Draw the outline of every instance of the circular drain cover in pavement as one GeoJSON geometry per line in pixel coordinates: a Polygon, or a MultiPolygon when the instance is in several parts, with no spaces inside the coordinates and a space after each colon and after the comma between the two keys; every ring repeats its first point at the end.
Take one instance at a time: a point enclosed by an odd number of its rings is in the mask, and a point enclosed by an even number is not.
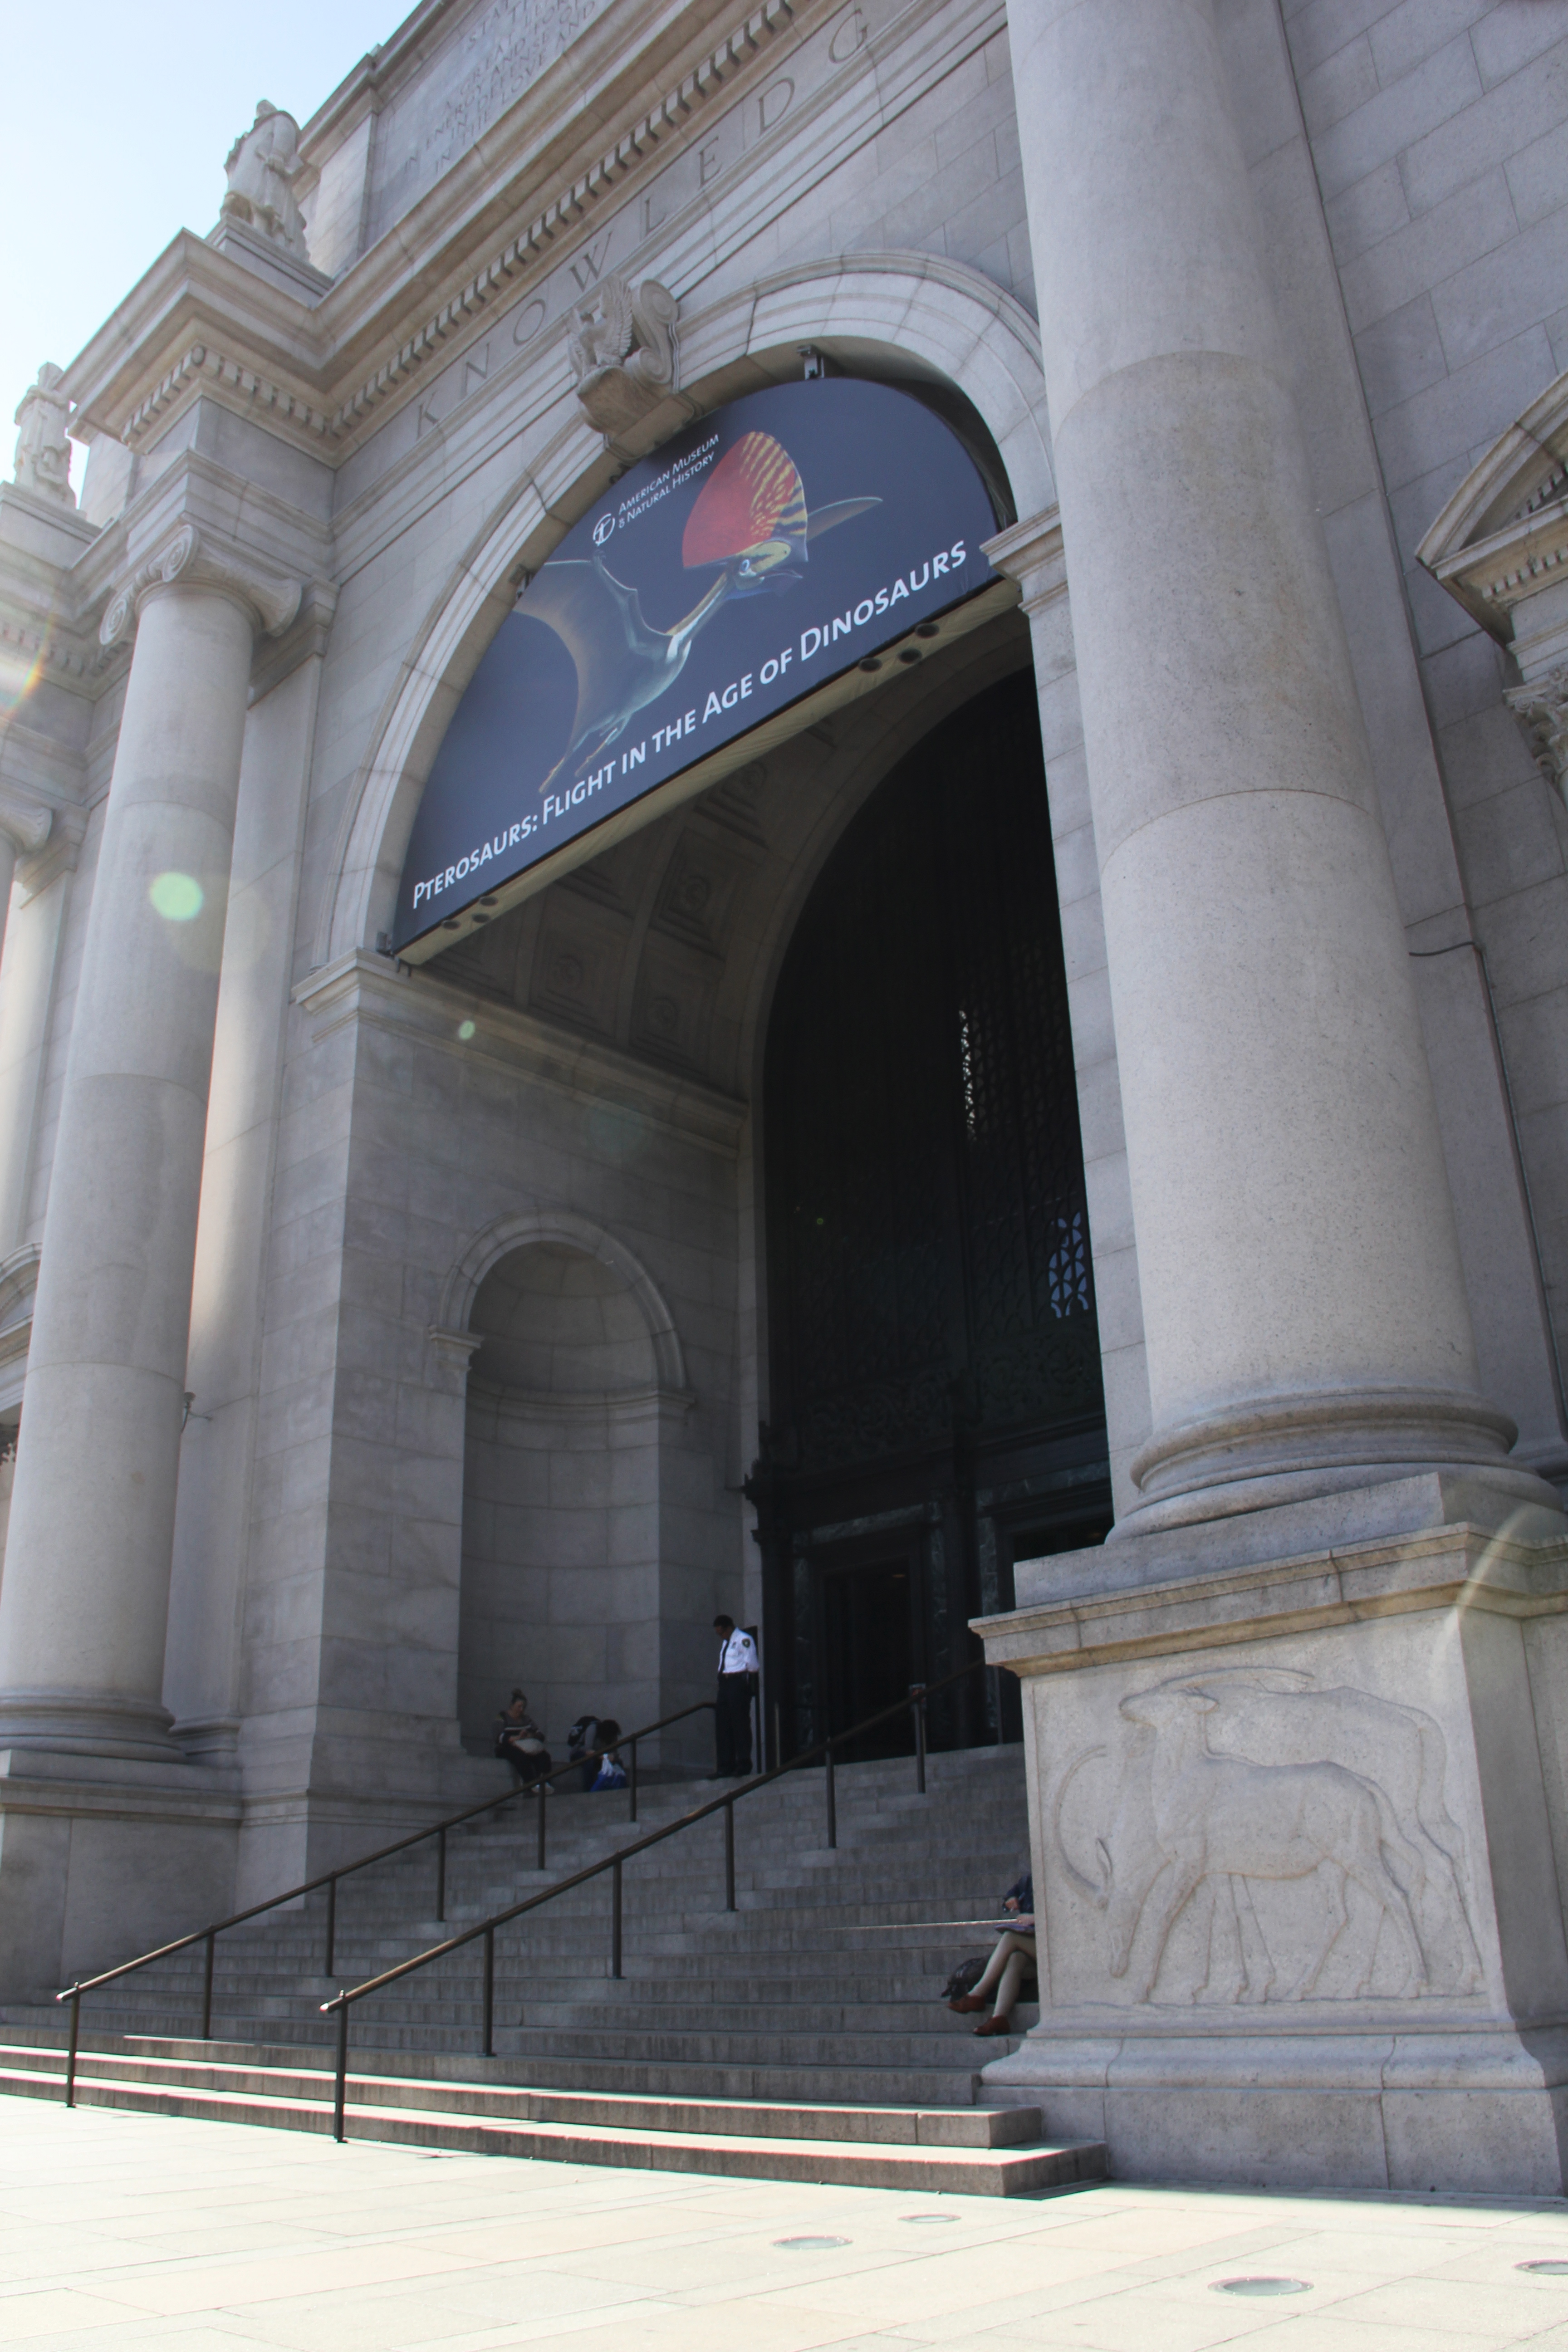
{"type": "Polygon", "coordinates": [[[799,2235],[783,2238],[773,2242],[775,2246],[790,2250],[804,2251],[817,2251],[836,2249],[850,2242],[847,2239],[830,2235],[799,2235]]]}
{"type": "Polygon", "coordinates": [[[1522,2272],[1537,2274],[1554,2275],[1568,2275],[1568,2259],[1538,2259],[1521,2263],[1515,2266],[1522,2272]]]}
{"type": "Polygon", "coordinates": [[[1211,2283],[1215,2291],[1241,2296],[1272,2296],[1300,2294],[1310,2291],[1310,2283],[1281,2276],[1258,2275],[1239,2277],[1211,2283]]]}

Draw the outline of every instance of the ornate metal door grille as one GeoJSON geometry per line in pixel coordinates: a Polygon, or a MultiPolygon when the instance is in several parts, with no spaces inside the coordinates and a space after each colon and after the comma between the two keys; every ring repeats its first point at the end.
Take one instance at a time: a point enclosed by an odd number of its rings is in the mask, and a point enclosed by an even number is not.
{"type": "MultiPolygon", "coordinates": [[[[763,1453],[770,1526],[797,1551],[803,1521],[848,1518],[859,1484],[865,1510],[952,1484],[988,1444],[1047,1445],[1064,1432],[1103,1429],[1103,1411],[1066,983],[1033,679],[1026,672],[986,692],[942,726],[888,779],[847,831],[815,887],[787,954],[770,1028],[764,1078],[773,1413],[763,1453]]],[[[941,1648],[969,1638],[952,1620],[967,1596],[957,1589],[927,1631],[941,1648]]]]}

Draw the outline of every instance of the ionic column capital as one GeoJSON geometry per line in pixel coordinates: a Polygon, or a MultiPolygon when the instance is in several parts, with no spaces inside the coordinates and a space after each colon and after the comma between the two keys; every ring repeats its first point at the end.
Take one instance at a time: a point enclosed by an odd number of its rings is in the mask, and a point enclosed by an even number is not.
{"type": "Polygon", "coordinates": [[[21,795],[0,783],[0,835],[18,857],[32,856],[42,847],[50,833],[54,812],[49,806],[21,795]]]}
{"type": "Polygon", "coordinates": [[[146,599],[175,584],[209,588],[240,601],[249,611],[254,627],[276,637],[289,625],[300,607],[301,584],[273,574],[239,551],[225,545],[207,532],[187,523],[181,526],[152,558],[142,563],[116,591],[104,615],[99,635],[104,646],[112,646],[130,632],[146,599]]]}

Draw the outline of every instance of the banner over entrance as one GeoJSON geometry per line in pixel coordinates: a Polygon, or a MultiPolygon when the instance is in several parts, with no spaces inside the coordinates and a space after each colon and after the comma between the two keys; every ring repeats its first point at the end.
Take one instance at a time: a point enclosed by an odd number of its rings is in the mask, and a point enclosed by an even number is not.
{"type": "Polygon", "coordinates": [[[788,708],[996,581],[980,548],[999,522],[976,467],[952,430],[914,398],[872,383],[833,378],[771,388],[717,411],[626,473],[568,534],[524,592],[480,663],[439,747],[416,821],[401,886],[393,944],[396,950],[457,922],[469,908],[788,708]]]}

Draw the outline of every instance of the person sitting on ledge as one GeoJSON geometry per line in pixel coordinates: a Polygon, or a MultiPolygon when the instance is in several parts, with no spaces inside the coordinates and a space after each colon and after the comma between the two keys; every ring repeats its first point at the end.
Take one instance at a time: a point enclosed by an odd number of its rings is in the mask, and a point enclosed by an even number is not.
{"type": "Polygon", "coordinates": [[[1003,1900],[1003,1911],[1018,1917],[1018,1928],[1003,1933],[973,1990],[949,2001],[951,2010],[968,2014],[985,2008],[994,1987],[993,2015],[973,2030],[980,2037],[1009,2033],[1011,2013],[1026,1975],[1033,1973],[1037,1962],[1032,1874],[1026,1871],[1011,1887],[1003,1900]]]}
{"type": "Polygon", "coordinates": [[[542,1786],[545,1794],[554,1793],[546,1777],[552,1769],[552,1760],[541,1727],[529,1713],[526,1695],[514,1687],[509,1706],[500,1712],[494,1753],[512,1769],[515,1786],[529,1786],[536,1795],[542,1786]]]}

